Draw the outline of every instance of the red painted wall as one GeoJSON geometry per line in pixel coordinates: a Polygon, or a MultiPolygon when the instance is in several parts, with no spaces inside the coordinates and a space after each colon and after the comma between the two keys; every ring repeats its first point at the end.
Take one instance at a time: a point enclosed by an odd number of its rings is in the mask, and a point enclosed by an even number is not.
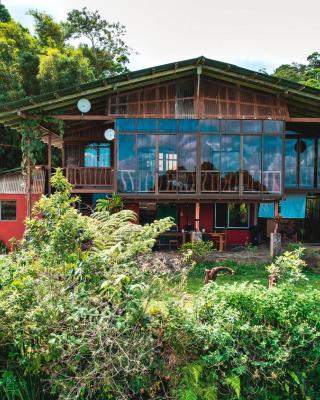
{"type": "Polygon", "coordinates": [[[204,228],[206,232],[213,232],[214,230],[213,223],[214,205],[213,203],[211,204],[200,204],[200,229],[204,228]]]}
{"type": "Polygon", "coordinates": [[[227,241],[227,246],[232,245],[245,245],[247,241],[250,244],[251,236],[250,230],[244,229],[236,229],[230,230],[230,229],[226,231],[227,241]]]}
{"type": "MultiPolygon", "coordinates": [[[[15,200],[17,209],[16,210],[16,221],[0,221],[0,240],[4,242],[7,247],[10,247],[9,240],[13,238],[18,240],[22,239],[24,233],[25,227],[24,221],[25,221],[27,214],[27,199],[25,194],[0,194],[0,200],[15,200]]],[[[34,204],[42,195],[33,195],[32,200],[34,204]]]]}
{"type": "Polygon", "coordinates": [[[185,229],[187,224],[192,224],[194,228],[195,226],[195,204],[190,204],[188,205],[184,204],[180,204],[178,209],[179,211],[179,229],[185,229]]]}

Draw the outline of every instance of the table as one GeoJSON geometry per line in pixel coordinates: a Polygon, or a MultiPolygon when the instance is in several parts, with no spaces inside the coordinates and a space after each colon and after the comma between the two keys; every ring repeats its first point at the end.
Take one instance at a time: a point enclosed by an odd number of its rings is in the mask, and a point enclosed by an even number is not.
{"type": "Polygon", "coordinates": [[[204,235],[206,235],[210,237],[210,238],[214,240],[215,239],[219,239],[219,250],[220,252],[226,249],[226,234],[221,232],[204,232],[204,235]]]}

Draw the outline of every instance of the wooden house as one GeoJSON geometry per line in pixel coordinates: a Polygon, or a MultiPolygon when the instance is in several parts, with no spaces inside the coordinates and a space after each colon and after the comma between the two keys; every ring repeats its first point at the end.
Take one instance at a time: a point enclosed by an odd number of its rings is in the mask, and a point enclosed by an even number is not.
{"type": "Polygon", "coordinates": [[[0,109],[0,123],[19,131],[21,121],[36,115],[49,116],[65,121],[63,138],[49,122],[42,125],[43,139],[48,145],[48,162],[47,171],[51,173],[51,145],[62,148],[62,164],[66,176],[73,186],[73,192],[81,196],[84,203],[94,205],[97,199],[115,192],[121,195],[126,206],[136,212],[141,224],[166,216],[172,216],[176,221],[178,230],[202,230],[208,232],[226,231],[228,244],[243,244],[250,239],[253,226],[259,225],[266,235],[269,221],[278,212],[297,223],[301,237],[306,240],[320,241],[320,233],[312,227],[320,218],[320,90],[225,63],[201,57],[194,59],[164,65],[124,74],[3,105],[0,109]],[[91,110],[82,114],[77,107],[79,99],[90,100],[91,110]],[[113,129],[116,135],[109,141],[105,131],[113,129]]]}

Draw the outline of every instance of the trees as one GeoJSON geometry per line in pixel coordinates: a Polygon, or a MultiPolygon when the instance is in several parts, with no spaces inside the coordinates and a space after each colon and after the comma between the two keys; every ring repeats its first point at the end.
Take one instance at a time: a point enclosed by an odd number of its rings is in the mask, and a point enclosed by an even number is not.
{"type": "Polygon", "coordinates": [[[289,80],[309,86],[314,87],[320,89],[320,52],[315,52],[307,57],[307,64],[301,64],[293,62],[292,64],[284,64],[280,66],[274,71],[273,76],[289,80]]]}

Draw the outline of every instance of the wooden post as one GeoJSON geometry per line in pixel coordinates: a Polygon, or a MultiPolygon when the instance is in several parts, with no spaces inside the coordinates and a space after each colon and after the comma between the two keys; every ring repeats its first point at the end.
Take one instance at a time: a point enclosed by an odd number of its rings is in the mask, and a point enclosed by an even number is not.
{"type": "Polygon", "coordinates": [[[48,137],[48,149],[47,147],[48,153],[48,168],[47,166],[48,172],[48,195],[51,195],[51,179],[52,161],[52,155],[51,151],[52,145],[52,137],[51,132],[49,132],[48,137]]]}
{"type": "Polygon", "coordinates": [[[198,231],[199,233],[200,227],[200,204],[198,200],[195,205],[195,227],[196,231],[198,231]]]}
{"type": "Polygon", "coordinates": [[[27,204],[27,217],[29,218],[31,217],[32,209],[32,172],[30,154],[30,144],[31,142],[29,137],[27,141],[28,149],[28,154],[26,162],[27,162],[27,175],[26,184],[27,204]]]}

